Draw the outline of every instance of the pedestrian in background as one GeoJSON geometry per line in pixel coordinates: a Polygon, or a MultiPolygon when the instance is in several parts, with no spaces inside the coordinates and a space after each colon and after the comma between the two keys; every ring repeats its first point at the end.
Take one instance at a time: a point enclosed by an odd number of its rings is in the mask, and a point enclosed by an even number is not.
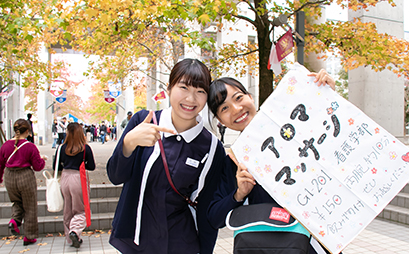
{"type": "Polygon", "coordinates": [[[128,111],[127,116],[121,123],[122,130],[123,128],[124,130],[126,126],[132,117],[133,113],[130,111],[128,111]]]}
{"type": "Polygon", "coordinates": [[[57,119],[54,119],[54,121],[52,127],[52,135],[53,141],[52,148],[56,148],[56,146],[58,139],[58,123],[57,119]]]}
{"type": "Polygon", "coordinates": [[[66,120],[66,116],[65,118],[64,116],[58,124],[57,129],[58,135],[58,139],[57,144],[60,145],[64,142],[66,134],[66,129],[68,124],[66,120]]]}
{"type": "Polygon", "coordinates": [[[27,115],[27,120],[29,123],[31,128],[29,136],[28,135],[27,140],[33,143],[34,143],[34,139],[33,124],[31,120],[32,116],[31,112],[30,114],[29,112],[27,115]]]}
{"type": "Polygon", "coordinates": [[[112,130],[112,136],[113,140],[115,140],[116,142],[117,138],[117,128],[115,123],[112,130]]]}
{"type": "Polygon", "coordinates": [[[13,235],[18,235],[20,231],[19,227],[24,219],[24,234],[23,245],[27,245],[35,243],[38,236],[38,222],[37,215],[38,211],[37,202],[37,185],[34,171],[41,171],[44,167],[47,156],[41,156],[37,147],[32,143],[26,140],[31,131],[31,127],[28,121],[23,119],[18,119],[13,126],[15,136],[3,144],[0,149],[0,184],[3,180],[3,172],[5,185],[10,201],[13,202],[11,219],[8,225],[13,235]]]}
{"type": "Polygon", "coordinates": [[[91,141],[94,142],[95,140],[95,126],[93,123],[90,128],[91,137],[91,141]]]}
{"type": "Polygon", "coordinates": [[[220,139],[223,144],[224,144],[224,139],[225,131],[227,127],[223,125],[219,122],[218,122],[217,126],[219,130],[220,136],[221,134],[221,139],[220,139]]]}
{"type": "Polygon", "coordinates": [[[104,120],[103,122],[102,120],[101,125],[99,129],[99,132],[102,144],[106,143],[105,142],[106,137],[107,133],[107,125],[106,127],[104,120]]]}
{"type": "MultiPolygon", "coordinates": [[[[85,168],[91,171],[95,169],[95,162],[91,148],[86,142],[82,127],[78,123],[74,122],[67,125],[67,136],[65,141],[60,150],[60,155],[57,169],[55,167],[55,161],[53,164],[54,170],[58,170],[62,170],[61,179],[61,190],[64,200],[64,209],[63,213],[64,221],[64,230],[67,242],[69,244],[76,248],[79,248],[83,241],[81,235],[86,226],[86,220],[79,168],[82,162],[85,161],[85,168]]],[[[57,150],[54,158],[57,158],[57,150]]],[[[89,189],[89,181],[87,185],[89,189]]]]}
{"type": "Polygon", "coordinates": [[[113,184],[124,184],[113,222],[110,243],[122,253],[152,253],[185,254],[191,253],[212,254],[218,231],[211,227],[206,216],[207,209],[220,178],[225,155],[223,146],[218,139],[203,127],[203,120],[198,113],[205,107],[211,78],[209,70],[203,63],[195,59],[184,59],[176,64],[170,74],[168,90],[171,107],[157,112],[142,110],[135,113],[127,125],[107,165],[108,176],[113,184]],[[165,153],[167,164],[161,155],[161,150],[165,153]],[[163,143],[163,150],[159,146],[158,139],[163,143]],[[152,123],[152,119],[157,119],[159,125],[152,123]],[[169,179],[166,175],[165,170],[169,172],[169,179]]]}

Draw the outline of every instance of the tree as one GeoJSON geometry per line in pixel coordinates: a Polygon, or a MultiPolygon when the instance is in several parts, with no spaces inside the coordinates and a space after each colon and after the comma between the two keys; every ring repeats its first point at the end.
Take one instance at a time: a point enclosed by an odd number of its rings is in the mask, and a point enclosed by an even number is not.
{"type": "Polygon", "coordinates": [[[339,76],[339,80],[336,80],[336,85],[335,89],[337,93],[343,97],[343,98],[348,99],[348,72],[343,69],[342,68],[338,74],[339,76]]]}
{"type": "MultiPolygon", "coordinates": [[[[273,74],[267,67],[268,60],[272,43],[270,35],[274,29],[273,22],[275,18],[284,13],[289,19],[289,23],[294,22],[295,13],[304,10],[307,16],[321,15],[321,6],[336,3],[343,7],[355,10],[359,8],[366,9],[370,6],[374,6],[382,0],[349,0],[347,6],[340,0],[285,0],[285,6],[279,6],[273,1],[268,0],[240,1],[209,1],[195,9],[194,18],[203,23],[211,21],[219,22],[222,27],[221,18],[232,21],[242,20],[253,26],[257,33],[257,49],[244,45],[226,45],[219,53],[220,58],[216,59],[212,64],[219,67],[227,62],[233,68],[237,66],[237,73],[241,73],[240,67],[232,60],[225,59],[234,59],[247,58],[253,54],[257,54],[258,65],[260,104],[269,96],[272,91],[273,74]],[[240,7],[247,10],[245,15],[238,11],[240,7]]],[[[406,53],[409,45],[406,41],[395,38],[386,34],[379,34],[376,30],[376,26],[372,23],[363,23],[358,20],[347,22],[339,22],[329,21],[323,24],[306,27],[306,53],[311,52],[317,53],[326,51],[335,54],[339,54],[346,69],[352,69],[364,65],[371,65],[373,69],[379,71],[386,68],[392,70],[399,75],[409,76],[409,58],[406,53]],[[393,64],[394,68],[387,64],[393,64]]],[[[393,0],[384,0],[393,6],[393,0]]]]}
{"type": "MultiPolygon", "coordinates": [[[[359,8],[366,9],[382,1],[394,5],[392,0],[351,0],[345,5],[342,0],[284,0],[285,5],[281,6],[271,0],[209,0],[195,1],[191,0],[145,1],[94,1],[90,0],[69,5],[57,4],[56,9],[62,13],[58,31],[62,38],[68,38],[71,46],[76,49],[91,54],[101,55],[101,69],[92,69],[104,81],[121,81],[132,71],[139,70],[135,65],[137,58],[146,57],[150,66],[159,60],[169,70],[181,53],[181,44],[196,45],[203,49],[216,51],[217,58],[209,61],[208,65],[214,71],[223,69],[235,70],[238,76],[246,74],[245,65],[259,67],[251,69],[259,78],[260,105],[273,91],[272,83],[275,75],[267,67],[272,42],[269,35],[274,31],[273,20],[281,14],[285,14],[289,19],[290,25],[294,20],[295,14],[303,10],[310,18],[320,14],[321,6],[333,3],[355,10],[359,8]],[[225,21],[239,21],[245,22],[257,31],[257,43],[253,44],[233,42],[217,49],[213,46],[214,38],[202,36],[201,30],[211,23],[217,24],[219,30],[224,29],[225,21]],[[194,26],[198,29],[187,29],[194,26]],[[246,9],[245,13],[240,11],[246,9]]],[[[306,26],[306,52],[328,52],[340,55],[346,69],[352,69],[364,65],[369,65],[376,70],[390,69],[398,75],[408,76],[409,57],[406,53],[408,49],[408,42],[377,32],[374,24],[356,20],[347,22],[339,22],[329,21],[323,24],[306,26]]]]}
{"type": "Polygon", "coordinates": [[[104,94],[103,91],[105,87],[102,83],[96,82],[90,86],[92,86],[91,91],[93,91],[92,95],[87,102],[84,109],[87,114],[89,114],[89,118],[86,119],[90,123],[99,123],[104,120],[106,120],[112,123],[114,121],[115,115],[116,101],[111,103],[107,103],[104,98],[104,94]]]}
{"type": "Polygon", "coordinates": [[[0,2],[0,77],[1,75],[0,89],[7,85],[14,84],[21,85],[16,80],[19,75],[24,77],[22,83],[23,87],[33,86],[34,89],[41,89],[43,84],[51,78],[53,72],[58,70],[61,66],[57,65],[53,65],[41,59],[38,53],[46,42],[51,42],[54,40],[50,29],[48,29],[49,20],[55,18],[48,16],[44,10],[49,10],[51,1],[29,0],[22,0],[18,1],[10,0],[4,0],[0,2]]]}

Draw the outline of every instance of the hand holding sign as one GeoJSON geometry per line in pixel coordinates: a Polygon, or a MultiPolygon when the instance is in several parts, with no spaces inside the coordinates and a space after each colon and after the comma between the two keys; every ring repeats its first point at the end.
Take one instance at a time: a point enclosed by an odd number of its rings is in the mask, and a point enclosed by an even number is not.
{"type": "Polygon", "coordinates": [[[236,192],[234,195],[235,200],[238,202],[242,202],[245,198],[251,191],[256,183],[254,177],[248,172],[247,168],[243,163],[239,163],[235,157],[233,153],[228,153],[229,156],[237,166],[236,178],[238,187],[236,192]]]}
{"type": "Polygon", "coordinates": [[[333,87],[334,81],[324,72],[312,74],[302,66],[296,64],[284,77],[272,95],[265,101],[260,110],[233,145],[232,149],[238,160],[244,164],[257,181],[279,204],[285,208],[300,222],[332,253],[339,253],[371,222],[407,183],[409,179],[408,148],[362,112],[325,85],[333,87]]]}

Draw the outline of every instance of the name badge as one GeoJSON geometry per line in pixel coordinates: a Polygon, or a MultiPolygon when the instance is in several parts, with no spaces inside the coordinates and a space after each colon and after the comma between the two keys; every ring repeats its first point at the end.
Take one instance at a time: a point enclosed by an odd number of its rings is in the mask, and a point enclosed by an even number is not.
{"type": "Polygon", "coordinates": [[[187,165],[197,168],[199,165],[199,161],[195,160],[191,158],[187,158],[186,163],[187,165]]]}

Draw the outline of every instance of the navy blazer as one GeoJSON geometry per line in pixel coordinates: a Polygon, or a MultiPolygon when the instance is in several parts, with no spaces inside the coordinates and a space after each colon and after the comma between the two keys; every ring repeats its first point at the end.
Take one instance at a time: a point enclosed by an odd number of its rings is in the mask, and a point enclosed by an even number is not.
{"type": "MultiPolygon", "coordinates": [[[[117,207],[112,225],[114,229],[114,237],[119,238],[129,238],[133,239],[135,236],[137,210],[145,166],[147,162],[154,150],[154,147],[138,147],[133,151],[132,155],[127,158],[122,154],[124,135],[144,120],[150,111],[142,110],[133,115],[125,129],[112,155],[107,164],[107,172],[110,180],[114,185],[123,184],[123,189],[117,207]]],[[[220,181],[222,169],[224,166],[226,156],[223,146],[220,141],[217,141],[216,149],[211,166],[205,178],[205,183],[203,188],[196,199],[198,203],[196,213],[198,234],[200,245],[200,254],[212,254],[217,237],[217,228],[212,227],[207,219],[207,209],[220,181]]],[[[204,128],[199,135],[202,139],[204,134],[210,142],[213,135],[204,128]]],[[[159,121],[162,111],[156,111],[156,116],[159,121]]],[[[155,163],[160,163],[163,165],[160,155],[155,163]]]]}

